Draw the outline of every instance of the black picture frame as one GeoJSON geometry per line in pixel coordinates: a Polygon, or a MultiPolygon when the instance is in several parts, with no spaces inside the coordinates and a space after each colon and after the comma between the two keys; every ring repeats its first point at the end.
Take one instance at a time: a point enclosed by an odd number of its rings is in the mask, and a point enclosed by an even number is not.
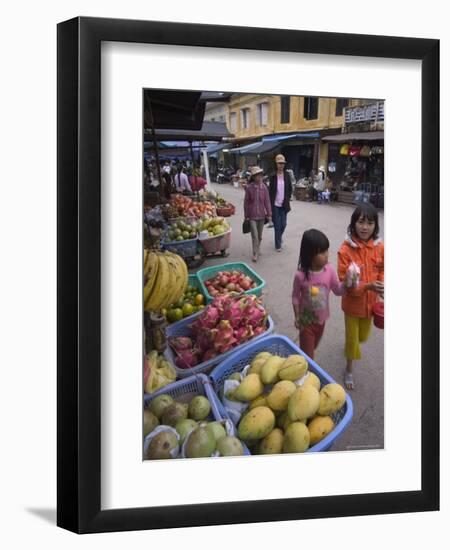
{"type": "Polygon", "coordinates": [[[58,51],[58,124],[57,128],[58,152],[58,269],[57,438],[57,525],[78,533],[87,533],[316,518],[439,510],[439,40],[274,29],[78,17],[59,24],[57,29],[58,51]],[[422,278],[421,301],[422,311],[421,334],[422,345],[421,406],[421,490],[417,491],[236,502],[105,510],[101,510],[101,428],[100,405],[101,385],[100,352],[101,321],[100,218],[101,193],[100,186],[100,130],[101,126],[100,53],[101,41],[197,46],[422,60],[422,111],[421,115],[422,157],[421,189],[422,211],[422,278]]]}

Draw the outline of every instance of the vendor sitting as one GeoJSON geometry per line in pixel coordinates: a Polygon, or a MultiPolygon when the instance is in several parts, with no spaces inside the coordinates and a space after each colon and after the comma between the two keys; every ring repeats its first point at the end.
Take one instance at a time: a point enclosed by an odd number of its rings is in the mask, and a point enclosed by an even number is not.
{"type": "Polygon", "coordinates": [[[192,189],[187,175],[184,172],[184,167],[180,164],[178,167],[178,172],[174,178],[176,188],[179,193],[192,193],[192,189]]]}

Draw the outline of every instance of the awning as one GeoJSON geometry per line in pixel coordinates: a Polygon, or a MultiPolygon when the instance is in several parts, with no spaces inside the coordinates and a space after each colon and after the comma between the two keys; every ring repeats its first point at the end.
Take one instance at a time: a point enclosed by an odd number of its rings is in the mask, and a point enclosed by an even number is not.
{"type": "Polygon", "coordinates": [[[319,138],[319,132],[299,132],[301,133],[278,134],[274,134],[269,136],[263,137],[263,142],[278,141],[283,141],[292,139],[315,138],[319,138]]]}
{"type": "Polygon", "coordinates": [[[376,131],[372,132],[358,132],[342,134],[324,137],[322,141],[331,142],[335,142],[339,143],[362,140],[366,140],[370,141],[377,140],[384,140],[384,131],[376,131]]]}
{"type": "MultiPolygon", "coordinates": [[[[204,121],[200,130],[168,129],[164,129],[156,128],[155,131],[156,137],[159,141],[164,140],[188,140],[192,139],[214,141],[220,141],[224,138],[230,138],[234,136],[229,133],[225,123],[221,122],[212,122],[204,121]]],[[[144,129],[144,136],[151,136],[151,131],[148,129],[144,129]]]]}
{"type": "Polygon", "coordinates": [[[278,142],[271,141],[273,142],[264,143],[263,140],[255,143],[250,144],[237,148],[230,149],[230,153],[241,155],[246,155],[246,156],[262,154],[268,152],[277,148],[278,146],[278,142]]]}
{"type": "Polygon", "coordinates": [[[208,146],[206,150],[207,154],[211,155],[216,153],[224,149],[229,148],[231,147],[230,143],[220,143],[218,144],[212,144],[208,146]]]}

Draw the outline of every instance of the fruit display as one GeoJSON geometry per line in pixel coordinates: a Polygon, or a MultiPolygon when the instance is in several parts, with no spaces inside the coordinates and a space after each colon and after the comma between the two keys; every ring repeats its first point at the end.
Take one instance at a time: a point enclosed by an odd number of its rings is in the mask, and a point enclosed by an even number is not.
{"type": "Polygon", "coordinates": [[[176,302],[182,297],[187,287],[188,281],[188,270],[185,262],[182,257],[169,251],[145,250],[144,251],[144,309],[147,311],[157,311],[167,307],[176,302]]]}
{"type": "Polygon", "coordinates": [[[176,302],[168,306],[168,308],[163,311],[168,322],[171,323],[176,322],[193,314],[204,309],[206,301],[204,296],[198,288],[192,285],[188,285],[182,297],[176,302]]]}
{"type": "Polygon", "coordinates": [[[200,229],[201,225],[200,221],[198,222],[193,219],[192,218],[190,223],[186,220],[181,219],[178,221],[173,221],[169,226],[166,231],[166,240],[170,242],[173,241],[180,241],[197,238],[197,233],[200,229]]]}
{"type": "Polygon", "coordinates": [[[171,197],[170,204],[176,211],[178,216],[194,216],[199,218],[206,215],[212,217],[216,215],[216,210],[214,204],[209,201],[194,201],[190,198],[179,194],[176,194],[171,197]]]}
{"type": "Polygon", "coordinates": [[[154,350],[152,350],[144,359],[144,392],[150,394],[160,389],[176,380],[176,372],[174,366],[161,354],[154,350]]]}
{"type": "Polygon", "coordinates": [[[197,395],[191,398],[188,403],[179,402],[174,400],[171,395],[162,393],[156,396],[144,410],[144,458],[149,459],[193,458],[225,456],[236,456],[244,454],[244,448],[240,440],[233,435],[233,428],[228,420],[215,420],[211,413],[212,408],[209,399],[202,395],[197,395]]]}
{"type": "Polygon", "coordinates": [[[210,218],[204,217],[201,221],[198,231],[203,231],[208,232],[209,237],[214,237],[225,233],[229,231],[230,227],[228,223],[223,217],[214,217],[210,218]]]}
{"type": "Polygon", "coordinates": [[[234,296],[224,295],[215,298],[212,303],[205,308],[202,313],[190,326],[190,336],[175,336],[168,339],[169,343],[176,355],[175,363],[178,368],[183,369],[190,368],[224,353],[256,336],[258,336],[266,331],[267,313],[259,298],[253,295],[234,296]]]}
{"type": "Polygon", "coordinates": [[[203,282],[210,296],[214,297],[218,295],[232,293],[240,293],[254,288],[257,286],[251,277],[238,270],[231,271],[220,271],[212,278],[203,282]]]}
{"type": "Polygon", "coordinates": [[[335,383],[324,384],[321,388],[319,377],[308,370],[308,364],[303,355],[295,354],[284,357],[264,351],[254,356],[250,364],[241,372],[234,372],[225,380],[223,388],[223,402],[227,412],[236,424],[239,438],[251,449],[252,454],[272,454],[304,452],[319,442],[335,429],[335,420],[333,416],[343,408],[346,401],[345,389],[339,384],[335,383]]]}

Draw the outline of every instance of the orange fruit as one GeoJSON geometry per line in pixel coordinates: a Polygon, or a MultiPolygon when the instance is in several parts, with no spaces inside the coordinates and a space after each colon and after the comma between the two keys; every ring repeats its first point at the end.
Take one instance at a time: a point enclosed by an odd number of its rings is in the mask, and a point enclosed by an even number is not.
{"type": "Polygon", "coordinates": [[[186,303],[185,303],[182,309],[183,318],[184,317],[186,317],[190,315],[194,312],[194,308],[192,304],[186,303]]]}
{"type": "Polygon", "coordinates": [[[315,286],[312,286],[311,289],[311,296],[316,296],[319,292],[319,288],[315,286]]]}
{"type": "Polygon", "coordinates": [[[204,296],[201,294],[197,294],[194,299],[195,306],[196,305],[202,305],[204,302],[204,296]]]}

